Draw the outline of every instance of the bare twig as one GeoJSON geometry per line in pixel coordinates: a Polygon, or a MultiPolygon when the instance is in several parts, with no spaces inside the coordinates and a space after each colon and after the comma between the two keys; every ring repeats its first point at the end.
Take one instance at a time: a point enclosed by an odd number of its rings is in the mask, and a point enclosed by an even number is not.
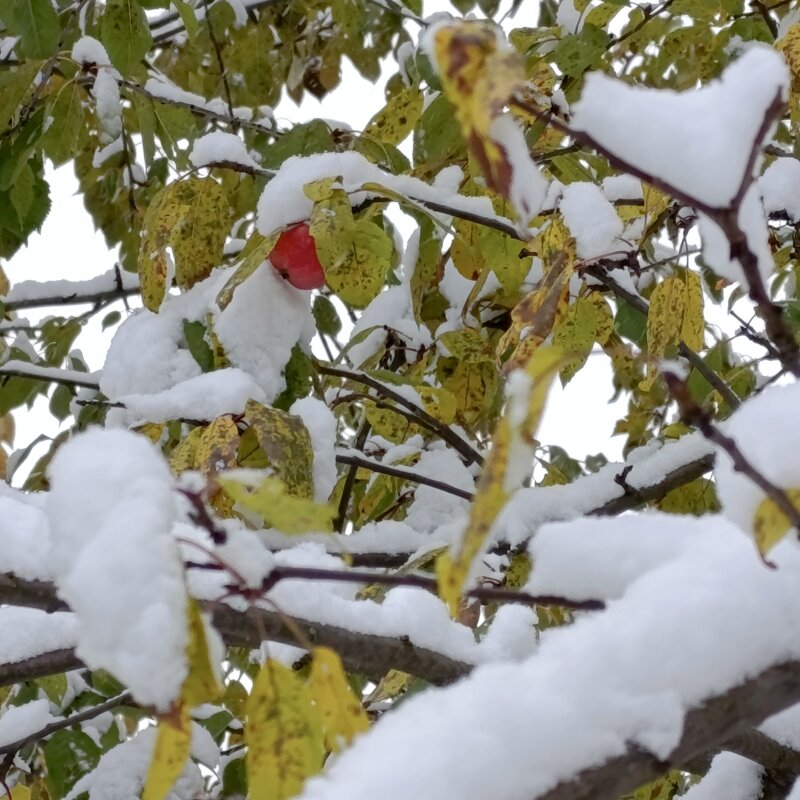
{"type": "Polygon", "coordinates": [[[375,391],[380,395],[393,401],[413,413],[417,422],[424,427],[433,432],[454,449],[469,463],[483,464],[482,457],[469,442],[464,439],[449,427],[435,418],[418,405],[382,382],[364,373],[337,367],[331,366],[316,362],[315,366],[318,373],[351,381],[367,386],[375,391]]]}

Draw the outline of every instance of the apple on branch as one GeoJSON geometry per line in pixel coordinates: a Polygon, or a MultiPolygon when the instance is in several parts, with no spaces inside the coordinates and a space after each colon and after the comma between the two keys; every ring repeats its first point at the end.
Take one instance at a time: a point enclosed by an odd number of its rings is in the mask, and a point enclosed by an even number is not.
{"type": "Polygon", "coordinates": [[[309,225],[304,222],[291,226],[282,232],[269,257],[270,263],[295,288],[307,290],[320,288],[325,285],[325,274],[317,254],[315,242],[309,231],[309,225]]]}

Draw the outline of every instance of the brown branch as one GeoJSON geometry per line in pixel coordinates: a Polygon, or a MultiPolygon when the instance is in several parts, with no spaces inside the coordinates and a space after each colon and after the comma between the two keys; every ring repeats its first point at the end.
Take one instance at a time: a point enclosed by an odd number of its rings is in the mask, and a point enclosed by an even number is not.
{"type": "Polygon", "coordinates": [[[682,766],[707,752],[726,748],[726,743],[761,723],[768,717],[800,702],[800,660],[770,667],[739,685],[709,699],[686,714],[681,740],[664,762],[640,748],[632,746],[623,754],[600,765],[582,770],[573,777],[540,796],[537,800],[597,800],[620,797],[657,778],[669,769],[682,766]]]}
{"type": "Polygon", "coordinates": [[[131,696],[129,692],[124,693],[65,718],[53,722],[33,733],[0,747],[0,755],[12,754],[17,752],[30,743],[37,742],[58,731],[79,723],[95,718],[105,712],[130,702],[131,696]]]}
{"type": "Polygon", "coordinates": [[[380,395],[393,401],[413,413],[417,422],[438,436],[457,451],[469,463],[483,464],[483,457],[475,450],[471,444],[460,436],[448,426],[429,414],[422,408],[382,382],[364,373],[333,366],[326,365],[320,362],[315,362],[316,371],[320,374],[340,378],[362,384],[374,390],[380,395]]]}
{"type": "MultiPolygon", "coordinates": [[[[258,648],[264,639],[301,647],[296,634],[299,630],[307,642],[330,647],[339,653],[348,670],[378,681],[390,669],[401,670],[437,685],[450,683],[467,674],[473,666],[430,649],[414,645],[405,637],[378,636],[349,630],[317,621],[303,619],[258,607],[252,607],[244,613],[218,601],[201,601],[200,606],[212,615],[213,623],[227,645],[254,648],[258,648]]],[[[0,603],[35,608],[50,612],[70,609],[57,595],[53,584],[41,581],[26,581],[9,574],[0,574],[0,603]]],[[[78,668],[83,664],[70,649],[45,654],[13,664],[0,664],[0,685],[78,668]]]]}
{"type": "MultiPolygon", "coordinates": [[[[418,574],[398,574],[372,573],[321,568],[278,566],[272,569],[263,582],[261,589],[265,592],[284,580],[299,580],[345,582],[363,584],[374,584],[395,587],[410,587],[422,589],[436,593],[438,586],[436,578],[418,574]]],[[[489,586],[482,586],[466,591],[464,595],[485,602],[507,602],[527,605],[556,606],[573,610],[594,611],[605,609],[603,601],[591,600],[578,601],[556,595],[533,595],[526,592],[489,586]]]]}
{"type": "Polygon", "coordinates": [[[438,480],[420,474],[412,470],[387,465],[359,455],[343,454],[336,454],[336,462],[358,468],[363,468],[373,472],[393,477],[434,488],[457,497],[470,501],[474,500],[474,492],[463,490],[438,480]]]}
{"type": "Polygon", "coordinates": [[[139,287],[133,288],[116,288],[108,291],[92,292],[84,294],[77,292],[66,295],[55,295],[17,300],[4,301],[3,306],[6,311],[11,311],[51,306],[107,303],[139,294],[139,287]]]}

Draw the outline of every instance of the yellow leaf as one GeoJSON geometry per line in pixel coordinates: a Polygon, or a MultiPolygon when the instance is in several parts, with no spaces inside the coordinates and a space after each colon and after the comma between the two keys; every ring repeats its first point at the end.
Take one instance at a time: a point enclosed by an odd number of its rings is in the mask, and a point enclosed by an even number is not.
{"type": "Polygon", "coordinates": [[[423,106],[423,94],[417,86],[404,87],[389,98],[387,105],[372,118],[365,129],[365,133],[383,143],[393,145],[398,145],[412,132],[422,112],[423,106]]]}
{"type": "Polygon", "coordinates": [[[169,457],[169,465],[173,473],[178,474],[184,471],[194,469],[196,465],[196,458],[198,446],[205,430],[205,426],[200,426],[192,429],[173,449],[169,457]]]}
{"type": "MultiPolygon", "coordinates": [[[[792,525],[783,511],[778,508],[772,499],[765,497],[756,509],[753,522],[756,546],[763,557],[791,531],[792,525]]],[[[793,488],[786,492],[793,505],[800,508],[800,488],[793,488]]]]}
{"type": "Polygon", "coordinates": [[[493,354],[490,346],[484,335],[485,329],[465,328],[461,330],[446,332],[439,337],[439,341],[443,344],[449,353],[463,362],[474,363],[483,363],[493,361],[493,354]]]}
{"type": "Polygon", "coordinates": [[[547,394],[553,379],[567,359],[563,351],[554,346],[540,348],[532,355],[525,368],[514,375],[514,387],[492,439],[492,445],[477,486],[466,529],[460,541],[454,548],[437,559],[436,570],[440,596],[448,605],[453,616],[457,614],[463,586],[475,558],[481,551],[493,524],[512,492],[518,488],[524,475],[519,472],[530,467],[537,429],[543,412],[547,394]]]}
{"type": "Polygon", "coordinates": [[[248,400],[245,409],[245,419],[253,428],[259,445],[266,455],[274,472],[284,483],[289,494],[303,498],[313,497],[313,483],[312,472],[314,455],[310,435],[301,418],[279,409],[265,406],[253,400],[248,400]]]}
{"type": "Polygon", "coordinates": [[[647,322],[647,338],[649,362],[647,378],[640,383],[640,390],[649,391],[658,374],[658,362],[664,359],[670,349],[676,347],[686,332],[697,346],[698,335],[702,347],[702,292],[691,274],[669,276],[659,283],[651,293],[647,322]],[[698,326],[698,312],[701,320],[698,326]],[[690,310],[690,292],[692,297],[690,310]]]}
{"type": "Polygon", "coordinates": [[[208,275],[221,262],[223,246],[228,232],[230,212],[226,195],[220,184],[212,178],[193,177],[165,186],[151,202],[144,219],[138,262],[142,297],[145,306],[152,311],[158,311],[168,289],[167,280],[173,268],[166,248],[171,248],[174,256],[174,275],[177,285],[187,288],[208,275]]]}
{"type": "Polygon", "coordinates": [[[288,493],[282,481],[273,477],[267,477],[255,486],[250,487],[230,478],[218,478],[219,482],[229,496],[242,506],[259,514],[267,525],[289,534],[312,532],[330,532],[336,512],[330,505],[317,503],[309,499],[296,497],[288,493]]]}
{"type": "Polygon", "coordinates": [[[182,689],[181,696],[184,703],[189,709],[202,704],[214,702],[221,696],[223,689],[218,679],[217,672],[212,663],[205,626],[199,606],[196,600],[190,598],[188,607],[189,637],[187,652],[188,673],[182,689]]]}
{"type": "Polygon", "coordinates": [[[169,714],[159,719],[156,741],[141,800],[163,800],[167,797],[175,782],[183,770],[190,753],[190,720],[188,708],[182,705],[169,714]]]}
{"type": "Polygon", "coordinates": [[[776,48],[782,52],[791,70],[795,91],[800,79],[800,23],[796,23],[789,27],[783,37],[775,43],[776,48]]]}
{"type": "Polygon", "coordinates": [[[509,198],[512,168],[504,147],[492,139],[491,129],[494,119],[501,114],[514,92],[525,86],[526,79],[522,57],[506,43],[500,30],[489,23],[478,21],[465,21],[438,29],[435,38],[435,53],[444,92],[455,108],[455,113],[468,147],[480,166],[489,187],[505,197],[509,198]]]}
{"type": "Polygon", "coordinates": [[[360,700],[356,697],[347,681],[340,658],[336,652],[326,647],[315,647],[312,653],[313,657],[308,683],[312,698],[320,713],[327,746],[331,750],[337,752],[350,744],[356,735],[369,729],[369,720],[360,700]]]}
{"type": "Polygon", "coordinates": [[[687,296],[686,309],[681,329],[681,339],[688,347],[694,350],[701,350],[704,345],[704,331],[705,323],[703,311],[704,304],[701,280],[697,274],[687,271],[684,275],[685,279],[687,296]]]}
{"type": "Polygon", "coordinates": [[[250,238],[240,254],[235,270],[218,294],[216,302],[220,310],[225,309],[232,299],[236,289],[259,268],[268,257],[281,234],[281,229],[276,229],[267,238],[256,231],[250,238]]]}
{"type": "Polygon", "coordinates": [[[480,232],[480,251],[486,262],[491,268],[504,290],[510,294],[517,291],[530,270],[532,260],[530,256],[522,257],[524,243],[493,229],[483,227],[480,232]]]}
{"type": "Polygon", "coordinates": [[[8,413],[0,418],[0,442],[3,442],[9,445],[13,445],[13,443],[15,432],[15,422],[12,413],[8,413]]]}
{"type": "Polygon", "coordinates": [[[246,764],[250,796],[259,800],[287,800],[299,794],[306,779],[320,770],[325,756],[321,724],[307,687],[296,673],[277,662],[268,659],[255,679],[246,707],[245,739],[247,746],[246,764]]]}
{"type": "MultiPolygon", "coordinates": [[[[552,331],[559,317],[567,311],[569,300],[569,283],[574,267],[574,252],[569,242],[564,239],[563,248],[554,253],[547,246],[546,253],[547,272],[538,287],[523,298],[511,312],[511,325],[501,338],[497,348],[505,373],[524,366],[552,331]]],[[[564,228],[563,224],[554,222],[557,227],[564,228]]]]}
{"type": "Polygon", "coordinates": [[[394,246],[391,236],[375,223],[365,218],[355,220],[347,194],[329,178],[309,184],[305,190],[308,197],[314,201],[309,228],[316,245],[317,254],[324,269],[327,284],[343,302],[357,308],[364,308],[378,295],[383,287],[391,264],[394,246]]]}
{"type": "Polygon", "coordinates": [[[564,385],[577,373],[586,361],[595,343],[605,344],[613,330],[613,315],[607,302],[599,293],[592,293],[586,296],[577,298],[559,319],[552,336],[553,343],[567,353],[571,353],[575,356],[561,371],[561,380],[564,385]]]}
{"type": "Polygon", "coordinates": [[[213,476],[220,472],[235,466],[239,441],[239,435],[237,426],[230,416],[221,416],[212,421],[209,425],[204,427],[199,437],[195,459],[196,467],[207,477],[213,476]]]}
{"type": "Polygon", "coordinates": [[[31,788],[28,786],[18,784],[12,788],[10,796],[12,800],[31,800],[31,788]]]}

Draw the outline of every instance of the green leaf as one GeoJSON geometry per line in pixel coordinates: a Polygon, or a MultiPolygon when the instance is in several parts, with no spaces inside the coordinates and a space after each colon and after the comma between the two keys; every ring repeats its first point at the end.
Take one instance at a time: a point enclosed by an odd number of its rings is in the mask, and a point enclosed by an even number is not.
{"type": "Polygon", "coordinates": [[[579,77],[587,70],[595,66],[607,48],[610,37],[605,31],[591,24],[586,24],[578,34],[568,35],[561,40],[552,53],[551,57],[556,65],[563,73],[572,77],[579,77]]]}
{"type": "Polygon", "coordinates": [[[342,325],[341,320],[335,307],[331,301],[323,295],[318,295],[314,301],[312,310],[316,325],[319,332],[331,336],[335,336],[341,331],[342,325]]]}
{"type": "Polygon", "coordinates": [[[459,124],[454,114],[453,107],[444,95],[439,95],[425,109],[414,131],[413,142],[413,159],[416,165],[425,165],[434,168],[456,159],[457,154],[464,155],[465,147],[459,124]]]}
{"type": "Polygon", "coordinates": [[[90,772],[98,763],[101,753],[99,748],[91,738],[80,730],[64,729],[53,734],[43,745],[44,756],[47,769],[47,782],[51,796],[55,798],[64,797],[72,788],[79,778],[90,772]]]}
{"type": "Polygon", "coordinates": [[[183,320],[183,327],[184,336],[190,353],[201,368],[203,372],[209,372],[213,370],[214,364],[214,355],[212,350],[206,339],[206,327],[201,321],[195,321],[183,320]]]}
{"type": "Polygon", "coordinates": [[[100,24],[100,37],[112,63],[125,77],[135,73],[141,61],[152,45],[152,38],[146,14],[137,0],[108,0],[100,24]]]}
{"type": "Polygon", "coordinates": [[[41,66],[40,62],[31,62],[16,68],[0,70],[0,134],[11,127],[15,120],[15,113],[32,87],[33,80],[39,72],[41,66]]]}
{"type": "Polygon", "coordinates": [[[378,112],[370,121],[365,130],[366,134],[375,138],[382,143],[394,145],[400,144],[414,128],[421,115],[423,107],[423,96],[418,87],[412,86],[403,88],[391,97],[385,107],[378,112]]]}
{"type": "Polygon", "coordinates": [[[85,122],[85,113],[82,103],[82,90],[77,82],[71,81],[59,87],[48,109],[48,125],[42,137],[42,143],[46,153],[56,166],[60,165],[73,158],[88,139],[85,122]]]}
{"type": "Polygon", "coordinates": [[[284,133],[272,144],[262,150],[262,167],[276,170],[287,159],[292,156],[304,156],[326,152],[331,152],[335,150],[333,139],[329,125],[321,120],[314,120],[310,122],[296,125],[284,133]]]}
{"type": "Polygon", "coordinates": [[[0,16],[9,32],[21,37],[17,46],[18,54],[32,58],[45,58],[51,56],[58,46],[60,30],[58,16],[50,0],[4,0],[0,7],[0,16]]]}

